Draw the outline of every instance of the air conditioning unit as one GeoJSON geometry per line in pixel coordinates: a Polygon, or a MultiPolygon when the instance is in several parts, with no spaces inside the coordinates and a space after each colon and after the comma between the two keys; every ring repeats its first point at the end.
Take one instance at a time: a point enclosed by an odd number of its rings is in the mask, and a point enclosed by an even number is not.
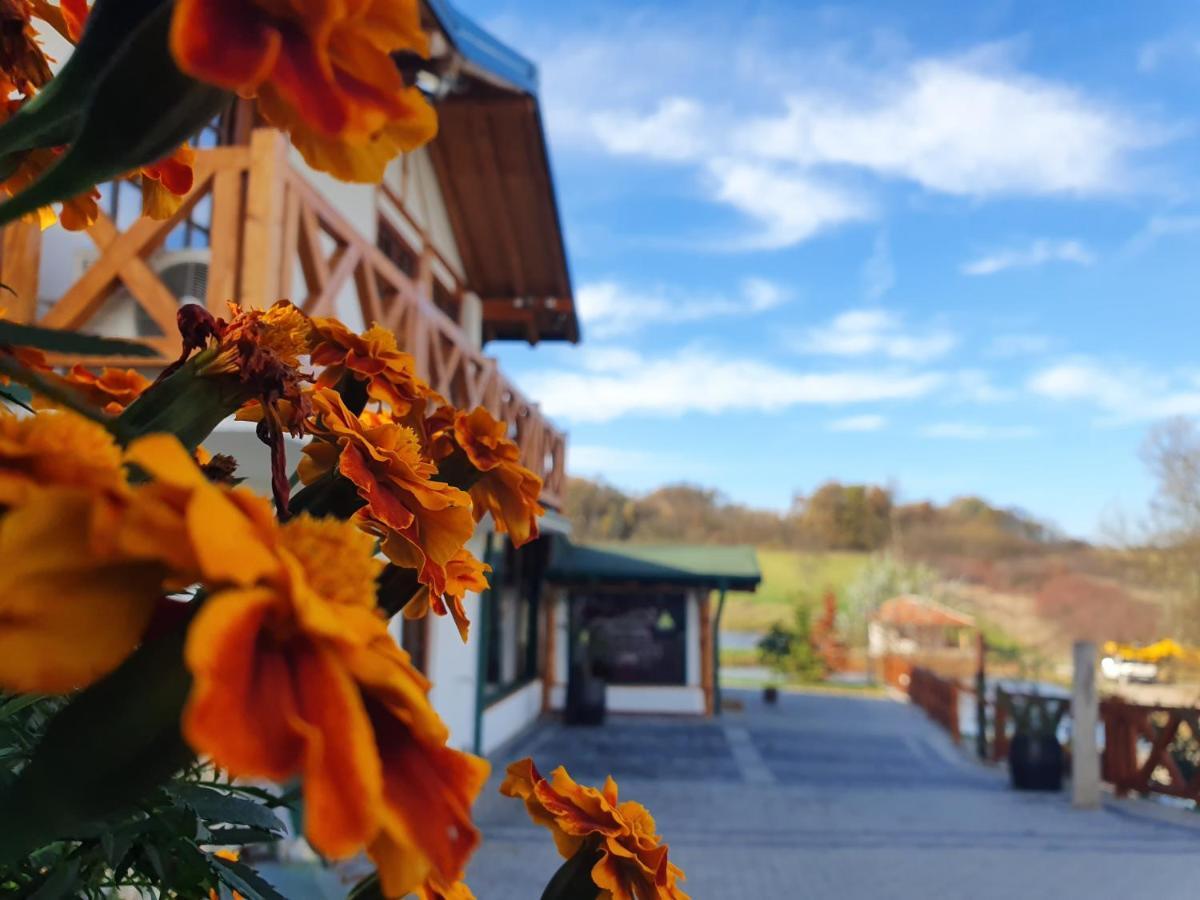
{"type": "MultiPolygon", "coordinates": [[[[205,304],[210,254],[209,249],[189,249],[158,252],[146,262],[180,304],[191,303],[205,304]]],[[[127,339],[163,337],[163,330],[122,284],[118,286],[81,330],[87,333],[127,339]]],[[[94,261],[97,254],[79,254],[77,261],[83,271],[94,261]]]]}

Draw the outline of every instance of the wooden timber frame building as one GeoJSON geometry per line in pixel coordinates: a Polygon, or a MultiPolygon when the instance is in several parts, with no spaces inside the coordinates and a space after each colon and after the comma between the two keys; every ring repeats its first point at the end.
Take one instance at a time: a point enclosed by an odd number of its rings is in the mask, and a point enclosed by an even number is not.
{"type": "MultiPolygon", "coordinates": [[[[150,372],[179,355],[176,314],[182,302],[199,303],[222,315],[231,299],[256,308],[286,297],[312,315],[336,315],[354,329],[378,322],[394,331],[432,387],[459,407],[484,406],[508,423],[525,464],[544,479],[542,538],[518,550],[484,520],[468,547],[496,569],[489,594],[466,602],[477,623],[465,648],[451,622],[436,618],[394,624],[399,637],[434,684],[432,698],[459,746],[487,753],[528,725],[542,711],[548,605],[542,602],[554,533],[565,529],[558,510],[565,485],[566,437],[482,350],[491,341],[578,341],[580,334],[540,109],[537,67],[440,0],[423,0],[422,21],[431,39],[432,61],[418,82],[438,107],[439,135],[430,145],[392,162],[381,185],[344,184],[308,168],[284,136],[255,122],[253,106],[237,101],[196,138],[195,184],[177,214],[163,222],[140,218],[140,187],[124,180],[101,186],[101,217],[82,234],[18,222],[0,232],[0,280],[14,291],[4,304],[15,320],[142,341],[156,352],[153,359],[98,360],[60,356],[53,363],[134,366],[150,372]]],[[[251,485],[267,486],[267,455],[248,424],[229,421],[205,443],[210,450],[235,454],[251,485]]],[[[294,464],[299,446],[288,449],[294,464]]]]}

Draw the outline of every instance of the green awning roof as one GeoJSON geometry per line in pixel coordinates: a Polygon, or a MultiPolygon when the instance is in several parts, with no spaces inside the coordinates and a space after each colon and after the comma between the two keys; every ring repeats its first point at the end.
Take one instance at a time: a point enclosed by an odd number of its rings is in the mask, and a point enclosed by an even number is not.
{"type": "Polygon", "coordinates": [[[574,543],[560,535],[556,535],[547,576],[550,581],[562,584],[598,584],[639,583],[747,591],[754,591],[762,580],[755,549],[749,546],[659,545],[620,543],[574,543]]]}

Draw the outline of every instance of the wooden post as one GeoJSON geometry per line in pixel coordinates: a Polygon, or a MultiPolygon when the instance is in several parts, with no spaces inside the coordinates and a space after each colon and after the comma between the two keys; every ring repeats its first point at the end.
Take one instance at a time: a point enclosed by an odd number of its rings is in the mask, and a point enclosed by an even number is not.
{"type": "Polygon", "coordinates": [[[0,299],[0,307],[7,307],[10,319],[15,322],[30,323],[36,320],[42,239],[40,224],[36,221],[19,220],[0,229],[0,282],[8,288],[0,299]]]}
{"type": "Polygon", "coordinates": [[[720,640],[719,635],[721,620],[726,598],[726,586],[723,582],[719,587],[719,597],[717,611],[712,627],[712,657],[713,679],[713,712],[719,715],[722,711],[722,703],[720,683],[720,640]]]}
{"type": "Polygon", "coordinates": [[[705,704],[705,714],[710,717],[713,713],[713,667],[711,613],[711,592],[705,591],[699,599],[700,607],[700,634],[699,639],[701,658],[701,682],[705,704]]]}
{"type": "Polygon", "coordinates": [[[257,129],[252,134],[250,144],[250,165],[247,186],[242,263],[241,296],[237,298],[246,308],[261,308],[270,305],[279,299],[279,276],[282,264],[288,143],[281,133],[272,129],[257,129]]]}
{"type": "Polygon", "coordinates": [[[975,683],[976,733],[976,752],[980,760],[986,760],[988,756],[987,727],[986,682],[986,640],[981,630],[977,635],[978,661],[975,683]]]}
{"type": "Polygon", "coordinates": [[[1074,673],[1071,711],[1073,717],[1072,740],[1072,804],[1079,809],[1098,809],[1100,805],[1100,762],[1097,742],[1098,702],[1096,688],[1096,646],[1093,642],[1079,641],[1074,644],[1073,653],[1074,673]]]}

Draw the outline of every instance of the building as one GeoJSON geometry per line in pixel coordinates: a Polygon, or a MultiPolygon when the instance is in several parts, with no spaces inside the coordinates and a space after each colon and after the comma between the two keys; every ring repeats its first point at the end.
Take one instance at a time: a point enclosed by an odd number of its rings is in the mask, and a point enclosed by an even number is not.
{"type": "Polygon", "coordinates": [[[552,594],[546,631],[547,651],[543,673],[544,709],[562,711],[573,662],[585,652],[591,669],[607,682],[606,701],[609,712],[710,715],[720,710],[719,673],[719,628],[727,591],[755,591],[762,580],[754,548],[739,546],[636,545],[611,543],[577,544],[558,534],[551,544],[552,556],[547,574],[552,594]]]}
{"type": "Polygon", "coordinates": [[[914,595],[899,595],[884,602],[869,619],[868,626],[868,670],[875,679],[897,688],[907,689],[912,668],[919,666],[948,677],[965,678],[973,674],[978,663],[978,651],[975,643],[977,631],[974,619],[927,598],[914,595]]]}
{"type": "MultiPolygon", "coordinates": [[[[549,508],[541,539],[517,550],[482,522],[470,549],[495,567],[491,599],[467,598],[477,622],[465,647],[451,621],[434,618],[395,625],[403,642],[434,684],[433,697],[458,746],[488,752],[521,730],[543,710],[544,633],[548,614],[542,600],[553,535],[565,528],[557,510],[565,481],[566,437],[515,387],[482,348],[493,341],[578,341],[579,329],[540,112],[536,67],[459,14],[445,0],[425,0],[422,19],[431,36],[433,64],[420,81],[439,106],[440,135],[432,144],[393,162],[382,185],[350,185],[309,169],[279,133],[256,127],[252,106],[235,102],[196,141],[195,186],[177,215],[162,223],[139,217],[139,187],[123,181],[103,186],[102,216],[85,234],[18,224],[5,229],[0,243],[0,280],[14,290],[4,306],[15,320],[139,340],[156,350],[156,359],[103,360],[103,364],[154,368],[178,356],[175,316],[181,302],[197,302],[220,314],[231,297],[253,306],[290,298],[310,314],[336,315],[353,328],[378,321],[395,331],[432,387],[462,408],[483,405],[510,424],[526,465],[544,478],[543,504],[549,508]]],[[[260,489],[267,485],[267,455],[250,428],[230,421],[206,443],[210,449],[234,454],[260,489]]],[[[61,357],[58,364],[94,361],[61,357]]]]}

